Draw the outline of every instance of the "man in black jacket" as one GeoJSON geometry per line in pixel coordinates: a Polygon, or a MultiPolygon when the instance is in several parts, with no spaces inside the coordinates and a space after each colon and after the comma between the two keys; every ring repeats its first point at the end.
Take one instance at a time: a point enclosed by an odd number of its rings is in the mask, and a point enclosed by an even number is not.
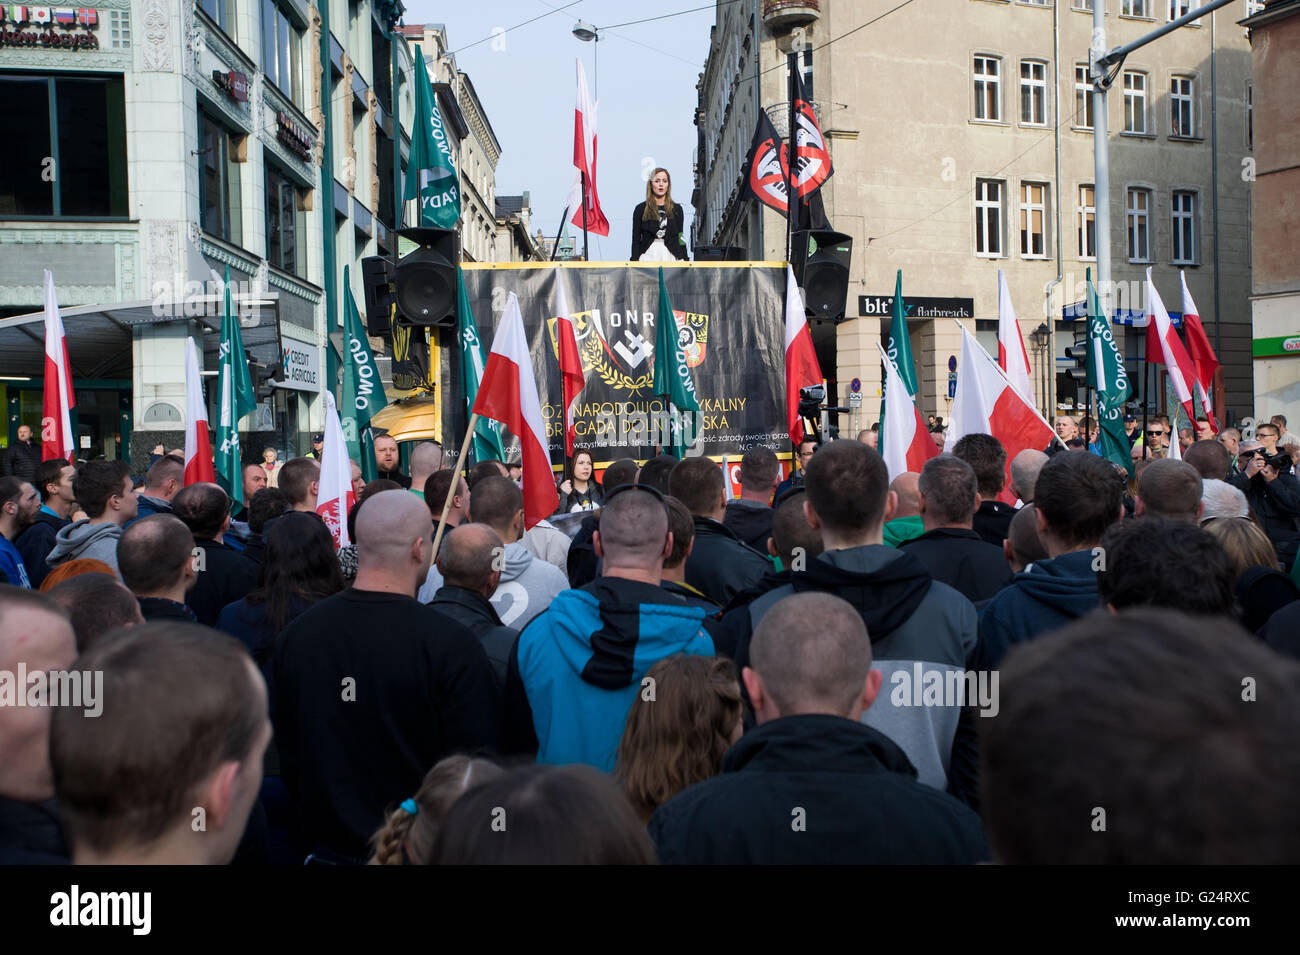
{"type": "Polygon", "coordinates": [[[742,458],[739,470],[742,495],[726,504],[723,524],[745,543],[761,553],[766,551],[767,541],[771,534],[773,514],[771,504],[773,493],[780,480],[780,466],[775,454],[769,448],[760,447],[747,450],[742,458]]]}
{"type": "MultiPolygon", "coordinates": [[[[571,543],[566,559],[566,568],[570,586],[574,588],[582,587],[596,579],[600,573],[600,561],[594,550],[594,535],[599,525],[599,511],[583,518],[580,528],[571,543]]],[[[637,483],[639,469],[635,460],[628,458],[615,460],[602,475],[602,491],[606,497],[618,486],[637,483]]]]}
{"type": "Polygon", "coordinates": [[[245,598],[257,586],[258,568],[256,563],[225,543],[223,538],[230,525],[230,499],[217,484],[199,483],[187,486],[177,493],[172,503],[172,511],[192,532],[196,551],[195,564],[197,579],[187,599],[199,622],[206,626],[215,627],[221,611],[226,605],[245,598]]]}
{"type": "MultiPolygon", "coordinates": [[[[1230,483],[1242,490],[1276,549],[1285,569],[1289,570],[1296,558],[1300,541],[1300,482],[1291,471],[1290,461],[1286,455],[1275,454],[1271,458],[1264,448],[1243,452],[1238,460],[1243,471],[1230,479],[1230,483]]],[[[1276,425],[1260,425],[1265,437],[1275,437],[1276,425]]]]}
{"type": "Polygon", "coordinates": [[[118,545],[119,572],[125,585],[136,597],[144,621],[171,620],[191,623],[196,622],[195,612],[186,604],[186,594],[193,588],[196,579],[193,535],[185,524],[174,515],[156,514],[132,523],[123,533],[118,545]]]}
{"type": "Polygon", "coordinates": [[[7,448],[4,457],[5,474],[19,478],[30,483],[34,481],[42,456],[42,446],[32,442],[33,431],[28,425],[20,425],[17,431],[17,440],[7,448]]]}
{"type": "Polygon", "coordinates": [[[972,518],[980,503],[975,473],[967,463],[949,453],[928,460],[919,477],[920,514],[925,532],[919,537],[902,543],[899,548],[919,560],[933,578],[954,588],[973,603],[989,599],[1011,580],[1012,574],[1002,549],[982,539],[972,528],[972,518]]]}
{"type": "Polygon", "coordinates": [[[71,524],[71,515],[77,507],[72,483],[77,470],[65,459],[57,458],[42,462],[37,469],[34,484],[43,501],[33,523],[22,532],[14,543],[20,553],[33,589],[39,589],[50,569],[45,560],[54,547],[59,530],[71,524]]]}
{"type": "Polygon", "coordinates": [[[752,665],[741,672],[759,723],[724,755],[721,775],[686,789],[657,810],[648,827],[663,864],[975,864],[987,858],[979,817],[951,796],[917,782],[915,769],[894,741],[860,721],[881,690],[882,671],[872,669],[872,645],[859,613],[847,602],[828,594],[810,593],[785,598],[766,615],[751,644],[752,665]]]}
{"type": "Polygon", "coordinates": [[[693,515],[695,528],[694,546],[686,564],[686,582],[723,607],[738,593],[756,585],[772,567],[772,563],[756,550],[742,542],[722,522],[726,507],[722,471],[708,458],[691,458],[678,464],[670,476],[671,495],[678,498],[693,515]]]}
{"type": "Polygon", "coordinates": [[[469,629],[480,641],[491,664],[499,687],[504,687],[509,654],[519,631],[503,625],[489,598],[497,591],[504,557],[504,545],[501,538],[490,526],[480,523],[461,524],[446,534],[441,541],[436,563],[444,583],[428,605],[469,629]]]}
{"type": "Polygon", "coordinates": [[[1006,537],[1015,508],[997,499],[1006,482],[1006,452],[999,441],[991,435],[976,433],[964,436],[954,445],[953,454],[970,465],[976,475],[981,502],[972,520],[972,529],[984,540],[1000,548],[1006,537]]]}

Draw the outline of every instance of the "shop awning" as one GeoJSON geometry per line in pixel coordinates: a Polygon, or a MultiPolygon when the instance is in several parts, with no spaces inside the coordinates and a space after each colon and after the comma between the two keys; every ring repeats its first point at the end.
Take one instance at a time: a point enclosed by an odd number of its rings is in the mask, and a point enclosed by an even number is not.
{"type": "MultiPolygon", "coordinates": [[[[156,300],[60,308],[74,377],[83,379],[132,378],[133,327],[190,320],[200,322],[204,331],[202,342],[206,369],[216,370],[221,322],[221,298],[216,295],[191,296],[181,303],[156,300]]],[[[0,376],[42,378],[44,373],[44,311],[0,319],[0,376]]],[[[244,347],[258,361],[271,365],[281,360],[277,299],[274,293],[258,295],[231,294],[239,316],[244,347]]]]}

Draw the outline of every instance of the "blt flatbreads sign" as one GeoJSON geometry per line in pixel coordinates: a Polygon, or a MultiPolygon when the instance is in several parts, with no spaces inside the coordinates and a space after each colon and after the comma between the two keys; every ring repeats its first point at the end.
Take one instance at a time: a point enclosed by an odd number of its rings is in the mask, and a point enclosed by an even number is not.
{"type": "Polygon", "coordinates": [[[0,4],[0,47],[41,47],[68,51],[95,50],[100,48],[98,36],[92,31],[97,30],[100,22],[98,10],[94,8],[38,6],[17,4],[0,4]]]}
{"type": "Polygon", "coordinates": [[[320,369],[319,348],[291,343],[283,345],[283,379],[282,386],[291,389],[315,392],[320,392],[320,369]]]}

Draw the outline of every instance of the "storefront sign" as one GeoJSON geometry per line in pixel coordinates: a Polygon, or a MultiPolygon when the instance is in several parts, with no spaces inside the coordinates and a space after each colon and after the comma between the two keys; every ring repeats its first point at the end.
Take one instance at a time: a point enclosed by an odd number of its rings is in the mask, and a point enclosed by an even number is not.
{"type": "Polygon", "coordinates": [[[72,51],[100,49],[98,37],[89,31],[97,29],[99,24],[98,11],[94,8],[55,7],[14,4],[0,4],[0,47],[39,47],[72,51]]]}
{"type": "Polygon", "coordinates": [[[283,387],[303,391],[320,392],[320,361],[318,348],[290,342],[282,343],[283,363],[283,387]]]}
{"type": "Polygon", "coordinates": [[[248,80],[245,74],[235,71],[213,71],[212,76],[214,84],[225,92],[234,102],[248,102],[248,80]]]}
{"type": "Polygon", "coordinates": [[[305,161],[309,159],[314,146],[314,135],[309,129],[290,116],[286,111],[278,111],[277,116],[277,139],[305,161]]]}
{"type": "Polygon", "coordinates": [[[1252,339],[1252,357],[1256,358],[1273,357],[1300,357],[1300,334],[1294,335],[1252,339]]]}
{"type": "MultiPolygon", "coordinates": [[[[972,318],[974,306],[972,298],[944,298],[903,296],[906,317],[915,319],[926,318],[972,318]]],[[[859,317],[891,316],[893,305],[893,295],[860,295],[859,300],[859,317]]]]}

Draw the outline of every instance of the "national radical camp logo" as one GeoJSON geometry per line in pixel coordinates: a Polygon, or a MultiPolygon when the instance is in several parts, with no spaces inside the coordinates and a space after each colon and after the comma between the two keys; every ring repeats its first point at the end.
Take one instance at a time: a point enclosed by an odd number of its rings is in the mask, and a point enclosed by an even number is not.
{"type": "MultiPolygon", "coordinates": [[[[597,308],[571,315],[584,375],[595,373],[609,388],[627,392],[631,396],[640,396],[651,386],[654,363],[655,315],[653,311],[603,312],[597,308]]],[[[703,362],[707,351],[709,315],[674,310],[678,339],[688,367],[695,368],[703,362]]],[[[553,317],[547,320],[548,337],[554,354],[558,356],[557,319],[553,317]]]]}

